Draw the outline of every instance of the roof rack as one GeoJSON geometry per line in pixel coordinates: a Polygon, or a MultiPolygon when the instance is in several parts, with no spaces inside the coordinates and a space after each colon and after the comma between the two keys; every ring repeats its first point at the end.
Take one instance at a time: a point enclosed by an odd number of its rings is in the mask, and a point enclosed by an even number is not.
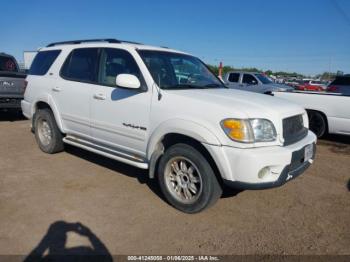
{"type": "Polygon", "coordinates": [[[93,42],[100,42],[117,43],[121,43],[138,44],[142,44],[140,43],[130,41],[126,41],[114,39],[88,39],[86,40],[74,40],[70,41],[58,42],[51,43],[45,47],[51,47],[59,45],[77,44],[93,42]]]}

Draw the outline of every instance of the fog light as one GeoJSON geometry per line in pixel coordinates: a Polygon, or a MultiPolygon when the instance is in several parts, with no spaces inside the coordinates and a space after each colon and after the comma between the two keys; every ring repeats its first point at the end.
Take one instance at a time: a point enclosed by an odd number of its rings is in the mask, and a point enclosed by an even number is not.
{"type": "Polygon", "coordinates": [[[263,178],[267,175],[270,174],[270,169],[269,167],[265,167],[259,171],[258,176],[261,180],[263,178]]]}

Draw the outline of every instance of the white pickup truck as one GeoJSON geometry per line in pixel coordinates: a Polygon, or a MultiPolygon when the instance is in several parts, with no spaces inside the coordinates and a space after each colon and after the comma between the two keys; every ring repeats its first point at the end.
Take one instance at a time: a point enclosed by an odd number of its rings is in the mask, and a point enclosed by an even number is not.
{"type": "Polygon", "coordinates": [[[316,143],[316,136],[308,130],[307,114],[302,107],[270,96],[229,89],[198,58],[179,51],[111,39],[89,40],[54,43],[40,50],[33,62],[27,78],[28,84],[22,104],[23,114],[31,119],[37,142],[43,152],[54,154],[64,149],[64,142],[143,169],[148,169],[150,178],[157,178],[166,199],[175,207],[184,212],[192,213],[201,211],[213,204],[221,195],[223,184],[251,189],[267,188],[280,186],[301,174],[308,168],[314,159],[316,143]]]}
{"type": "Polygon", "coordinates": [[[308,114],[310,128],[319,138],[327,134],[327,133],[334,134],[350,135],[350,97],[335,93],[313,92],[294,91],[292,92],[274,92],[274,96],[285,99],[298,104],[305,108],[308,114]]]}

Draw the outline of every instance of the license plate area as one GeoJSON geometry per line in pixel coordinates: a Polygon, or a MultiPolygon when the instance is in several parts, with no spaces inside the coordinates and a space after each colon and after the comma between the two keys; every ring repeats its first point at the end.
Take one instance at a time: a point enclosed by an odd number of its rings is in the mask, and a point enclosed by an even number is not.
{"type": "Polygon", "coordinates": [[[313,152],[314,154],[313,150],[314,150],[313,144],[311,144],[305,147],[304,156],[304,162],[309,161],[313,156],[313,152]]]}

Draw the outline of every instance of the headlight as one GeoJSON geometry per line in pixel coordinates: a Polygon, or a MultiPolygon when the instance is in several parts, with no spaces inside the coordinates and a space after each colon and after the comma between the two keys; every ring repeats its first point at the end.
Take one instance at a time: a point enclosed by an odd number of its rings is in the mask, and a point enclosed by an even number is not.
{"type": "Polygon", "coordinates": [[[266,119],[250,119],[250,122],[254,135],[255,142],[265,142],[274,141],[276,138],[276,131],[274,126],[272,122],[266,119]]]}
{"type": "Polygon", "coordinates": [[[239,142],[247,143],[262,142],[268,142],[276,140],[276,131],[274,126],[270,120],[264,119],[226,119],[221,122],[221,126],[228,137],[233,140],[239,142]]]}

